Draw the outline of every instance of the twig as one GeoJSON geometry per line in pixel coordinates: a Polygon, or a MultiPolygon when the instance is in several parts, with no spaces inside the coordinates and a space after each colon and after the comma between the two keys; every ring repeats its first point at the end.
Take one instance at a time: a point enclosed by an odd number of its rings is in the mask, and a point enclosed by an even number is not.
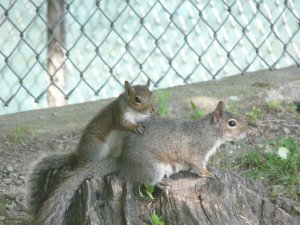
{"type": "Polygon", "coordinates": [[[283,124],[283,126],[290,127],[295,127],[300,128],[300,125],[296,125],[288,124],[283,124]]]}
{"type": "Polygon", "coordinates": [[[263,123],[276,122],[284,122],[287,120],[274,119],[272,120],[268,120],[260,121],[258,122],[263,123]]]}

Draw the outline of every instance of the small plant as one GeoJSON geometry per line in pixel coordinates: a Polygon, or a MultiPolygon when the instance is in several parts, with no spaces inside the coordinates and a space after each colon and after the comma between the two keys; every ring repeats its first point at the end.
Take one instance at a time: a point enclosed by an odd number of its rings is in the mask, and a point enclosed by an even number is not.
{"type": "Polygon", "coordinates": [[[190,103],[192,111],[193,115],[192,113],[192,118],[195,119],[202,118],[205,114],[205,112],[201,110],[198,110],[197,106],[195,104],[191,99],[190,102],[190,103]]]}
{"type": "Polygon", "coordinates": [[[268,109],[273,110],[279,110],[281,107],[280,102],[279,102],[275,100],[269,100],[271,101],[267,101],[266,104],[268,108],[268,109]]]}
{"type": "Polygon", "coordinates": [[[231,101],[228,107],[229,111],[230,111],[234,113],[236,113],[238,108],[238,101],[231,101]]]}
{"type": "Polygon", "coordinates": [[[34,128],[31,126],[21,125],[17,125],[15,129],[14,139],[15,143],[21,143],[24,139],[25,135],[34,135],[34,128]]]}
{"type": "Polygon", "coordinates": [[[169,111],[167,103],[171,96],[172,95],[170,91],[166,91],[166,90],[164,91],[160,90],[158,91],[157,92],[157,96],[159,103],[159,109],[158,111],[160,116],[163,117],[168,115],[169,111]]]}
{"type": "Polygon", "coordinates": [[[295,114],[296,112],[297,114],[297,104],[295,103],[290,103],[280,102],[275,100],[271,100],[266,102],[267,108],[270,110],[277,111],[285,113],[287,112],[295,114]]]}
{"type": "Polygon", "coordinates": [[[248,122],[250,125],[255,125],[258,121],[260,118],[262,114],[262,113],[261,109],[257,108],[259,107],[253,106],[251,110],[251,112],[250,110],[247,114],[248,122]]]}
{"type": "Polygon", "coordinates": [[[153,195],[154,191],[155,191],[155,187],[152,185],[140,184],[139,187],[139,193],[140,197],[145,198],[147,198],[153,201],[153,200],[157,200],[156,199],[153,195]],[[142,187],[143,190],[141,190],[141,185],[142,187]],[[142,193],[145,192],[145,194],[142,193]]]}
{"type": "Polygon", "coordinates": [[[22,127],[18,126],[17,125],[15,132],[15,143],[20,143],[22,139],[22,135],[23,131],[22,127]]]}
{"type": "Polygon", "coordinates": [[[21,126],[22,125],[17,125],[15,131],[15,143],[21,143],[23,140],[25,133],[32,133],[31,129],[29,127],[21,126]]]}
{"type": "Polygon", "coordinates": [[[229,96],[229,100],[230,100],[228,104],[228,110],[234,113],[236,113],[238,109],[238,103],[239,105],[240,97],[238,96],[236,96],[232,95],[234,96],[229,96]]]}
{"type": "Polygon", "coordinates": [[[298,105],[295,103],[289,103],[287,106],[287,110],[292,113],[296,113],[296,112],[300,113],[300,105],[298,102],[299,105],[298,105]]]}
{"type": "Polygon", "coordinates": [[[151,218],[154,225],[164,225],[164,223],[163,218],[158,216],[154,211],[151,215],[151,218]]]}

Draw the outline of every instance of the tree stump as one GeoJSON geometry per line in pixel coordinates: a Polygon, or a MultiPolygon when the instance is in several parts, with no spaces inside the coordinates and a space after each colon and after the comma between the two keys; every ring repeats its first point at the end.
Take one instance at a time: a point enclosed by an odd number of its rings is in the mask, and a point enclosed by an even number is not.
{"type": "Polygon", "coordinates": [[[154,209],[156,214],[161,217],[165,224],[180,225],[195,225],[199,224],[204,225],[236,225],[273,224],[287,225],[300,224],[299,218],[293,217],[277,206],[271,203],[264,195],[263,186],[259,183],[246,179],[240,175],[228,172],[214,171],[217,178],[201,178],[189,173],[182,173],[175,175],[170,185],[156,191],[156,201],[152,202],[149,200],[141,199],[136,192],[137,185],[128,184],[121,179],[116,175],[110,175],[105,178],[95,177],[89,180],[84,181],[74,197],[71,205],[67,213],[66,224],[79,225],[88,225],[103,224],[107,225],[142,224],[153,224],[151,221],[151,214],[154,209]]]}

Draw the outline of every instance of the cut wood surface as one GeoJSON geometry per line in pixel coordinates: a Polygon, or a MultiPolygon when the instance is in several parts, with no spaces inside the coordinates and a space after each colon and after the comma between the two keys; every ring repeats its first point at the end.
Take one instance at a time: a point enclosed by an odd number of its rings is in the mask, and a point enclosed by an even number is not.
{"type": "Polygon", "coordinates": [[[127,184],[121,180],[115,175],[109,176],[104,179],[98,178],[94,178],[85,181],[77,192],[67,216],[66,224],[78,225],[107,224],[105,225],[144,224],[151,224],[151,213],[155,210],[156,214],[160,216],[165,224],[179,225],[183,224],[215,225],[268,224],[272,225],[276,224],[287,225],[299,224],[299,220],[289,215],[277,206],[272,204],[265,196],[263,186],[256,182],[247,179],[237,174],[226,172],[215,171],[216,175],[215,179],[209,178],[201,178],[191,174],[185,173],[177,176],[171,181],[170,185],[156,191],[157,197],[154,204],[149,199],[145,200],[140,198],[135,191],[137,187],[127,184]]]}

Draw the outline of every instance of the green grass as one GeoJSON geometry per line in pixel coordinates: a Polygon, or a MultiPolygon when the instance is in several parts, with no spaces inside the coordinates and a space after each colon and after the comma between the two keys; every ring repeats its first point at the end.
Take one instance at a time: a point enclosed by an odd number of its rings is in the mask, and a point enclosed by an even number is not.
{"type": "Polygon", "coordinates": [[[237,113],[239,101],[231,101],[228,106],[228,110],[233,113],[237,113]]]}
{"type": "Polygon", "coordinates": [[[298,116],[297,111],[297,104],[295,103],[289,103],[287,106],[287,110],[291,113],[297,114],[298,116]]]}
{"type": "MultiPolygon", "coordinates": [[[[296,190],[292,191],[293,187],[300,185],[300,152],[299,143],[296,143],[294,139],[282,137],[274,143],[275,152],[263,152],[259,150],[255,150],[250,152],[242,159],[240,167],[244,172],[246,176],[252,177],[263,182],[267,186],[281,185],[292,188],[288,192],[289,197],[296,197],[296,190]],[[279,156],[278,151],[280,148],[287,149],[288,153],[286,159],[279,156]]],[[[281,193],[271,193],[272,196],[277,195],[281,193]]]]}
{"type": "Polygon", "coordinates": [[[250,125],[256,125],[259,119],[261,118],[262,114],[262,110],[256,106],[253,106],[251,110],[247,113],[247,118],[249,126],[250,125]]]}
{"type": "Polygon", "coordinates": [[[279,101],[273,100],[269,100],[271,101],[267,101],[266,104],[268,109],[271,110],[277,110],[281,108],[281,105],[279,101]]]}
{"type": "Polygon", "coordinates": [[[31,133],[33,132],[31,128],[21,125],[17,125],[15,131],[15,135],[14,140],[15,138],[15,143],[21,143],[23,140],[25,134],[27,133],[31,133]]]}
{"type": "Polygon", "coordinates": [[[199,110],[195,104],[191,99],[190,102],[190,103],[192,111],[192,117],[193,119],[197,119],[202,118],[205,114],[205,113],[203,110],[199,110]]]}
{"type": "Polygon", "coordinates": [[[288,112],[297,115],[297,107],[296,103],[288,103],[281,101],[271,100],[266,102],[267,110],[267,111],[280,112],[284,113],[288,112]]]}
{"type": "Polygon", "coordinates": [[[6,201],[4,197],[0,197],[0,216],[4,216],[5,214],[5,207],[6,201]]]}
{"type": "Polygon", "coordinates": [[[158,100],[159,106],[158,110],[159,116],[163,117],[167,116],[169,112],[168,103],[169,100],[172,95],[171,91],[164,90],[158,90],[156,93],[157,98],[158,100]]]}

